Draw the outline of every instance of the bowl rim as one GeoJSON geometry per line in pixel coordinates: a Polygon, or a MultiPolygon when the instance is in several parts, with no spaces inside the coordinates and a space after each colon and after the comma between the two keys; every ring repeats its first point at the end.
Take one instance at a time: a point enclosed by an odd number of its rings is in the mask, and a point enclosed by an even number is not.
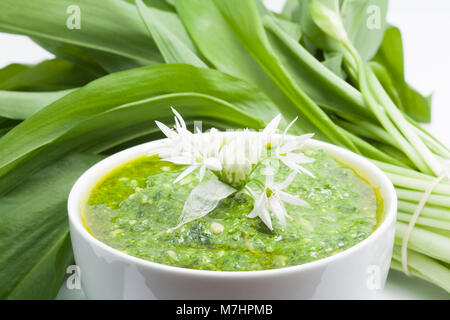
{"type": "Polygon", "coordinates": [[[70,229],[76,231],[88,244],[104,251],[122,261],[143,268],[148,268],[165,272],[171,272],[181,275],[194,277],[235,278],[253,278],[283,275],[305,271],[315,268],[320,268],[349,256],[376,241],[388,232],[396,220],[397,204],[397,198],[394,186],[385,174],[374,164],[367,159],[348,150],[328,143],[312,139],[306,141],[305,146],[327,150],[342,162],[349,166],[354,165],[353,169],[365,179],[370,181],[372,187],[376,183],[383,199],[384,213],[382,220],[377,227],[368,237],[349,248],[333,255],[303,264],[274,269],[241,271],[200,270],[174,266],[154,262],[130,255],[112,247],[95,238],[86,228],[82,220],[80,207],[86,200],[89,193],[92,189],[107,173],[123,164],[146,154],[163,143],[167,139],[160,139],[137,145],[114,154],[100,161],[91,167],[80,176],[71,189],[68,199],[68,214],[70,229]],[[359,172],[364,170],[364,174],[359,172]]]}

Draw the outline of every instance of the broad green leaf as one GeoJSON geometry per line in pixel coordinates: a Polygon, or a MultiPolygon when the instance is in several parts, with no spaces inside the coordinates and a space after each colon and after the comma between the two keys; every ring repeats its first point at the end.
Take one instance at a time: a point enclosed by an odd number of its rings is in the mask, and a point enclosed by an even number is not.
{"type": "Polygon", "coordinates": [[[375,74],[378,79],[383,86],[384,89],[388,94],[397,107],[403,111],[404,111],[400,96],[397,90],[393,80],[389,72],[386,67],[379,63],[374,61],[370,61],[369,65],[371,69],[375,74]]]}
{"type": "Polygon", "coordinates": [[[32,37],[32,40],[45,49],[61,59],[69,61],[86,70],[98,76],[102,76],[108,73],[116,72],[149,65],[162,63],[162,60],[150,62],[146,60],[133,59],[112,53],[79,46],[62,42],[46,39],[36,37],[32,37]]]}
{"type": "Polygon", "coordinates": [[[371,117],[370,113],[367,111],[360,92],[323,65],[295,40],[291,38],[279,28],[273,21],[271,17],[266,16],[263,20],[265,25],[270,43],[279,60],[289,73],[299,87],[303,90],[317,103],[322,106],[339,114],[345,114],[349,116],[365,119],[370,121],[371,117]]]}
{"type": "Polygon", "coordinates": [[[0,117],[21,120],[26,119],[44,107],[66,95],[73,90],[62,90],[64,91],[46,92],[29,92],[7,91],[0,91],[0,117]]]}
{"type": "Polygon", "coordinates": [[[371,60],[378,50],[382,42],[387,25],[386,18],[388,7],[388,0],[343,0],[341,5],[340,12],[343,23],[352,44],[356,47],[362,58],[366,61],[371,60]]]}
{"type": "Polygon", "coordinates": [[[17,74],[0,83],[0,90],[29,91],[52,91],[61,90],[83,86],[96,78],[93,74],[89,73],[77,66],[69,62],[59,59],[54,59],[45,61],[30,67],[17,74]]]}
{"type": "MultiPolygon", "coordinates": [[[[169,12],[175,12],[175,10],[173,6],[169,1],[163,0],[144,0],[143,2],[148,6],[150,6],[157,9],[169,12]]],[[[134,5],[135,5],[135,0],[122,0],[134,5]]]]}
{"type": "Polygon", "coordinates": [[[0,117],[0,128],[10,127],[15,125],[21,121],[16,120],[12,120],[7,118],[0,117]]]}
{"type": "Polygon", "coordinates": [[[72,251],[68,234],[67,211],[67,196],[75,180],[87,169],[102,158],[101,156],[83,155],[73,155],[52,165],[30,177],[16,189],[0,198],[0,215],[1,219],[0,228],[0,271],[0,299],[53,299],[56,295],[66,274],[66,268],[73,260],[72,251]]]}
{"type": "Polygon", "coordinates": [[[300,41],[302,33],[301,28],[299,24],[282,19],[275,17],[277,16],[271,15],[271,20],[281,29],[287,34],[294,40],[298,42],[300,41]]]}
{"type": "MultiPolygon", "coordinates": [[[[99,77],[104,75],[108,73],[101,65],[88,54],[88,49],[77,45],[66,43],[59,41],[35,36],[29,38],[33,41],[44,49],[53,54],[60,59],[65,60],[74,64],[86,70],[99,77]]],[[[125,57],[112,54],[114,56],[122,59],[129,60],[133,60],[125,57]]],[[[89,49],[93,51],[97,51],[98,50],[89,49]]],[[[106,54],[106,52],[102,51],[101,52],[106,54]]]]}
{"type": "Polygon", "coordinates": [[[406,112],[410,116],[417,121],[424,122],[429,122],[431,119],[431,97],[425,97],[412,88],[406,83],[404,75],[404,67],[403,48],[401,34],[399,29],[395,27],[389,27],[386,31],[382,44],[373,61],[384,67],[381,71],[379,67],[374,71],[378,71],[377,75],[386,90],[390,94],[394,101],[398,102],[398,106],[406,112]]]}
{"type": "MultiPolygon", "coordinates": [[[[264,70],[253,58],[239,41],[218,9],[215,5],[213,1],[193,0],[175,0],[176,9],[193,40],[205,58],[214,66],[221,71],[249,82],[253,84],[266,93],[278,107],[286,119],[292,119],[298,115],[293,104],[273,81],[264,70]]],[[[299,132],[304,132],[314,128],[304,117],[300,117],[297,125],[302,126],[299,132]]],[[[256,113],[260,117],[266,117],[262,112],[256,113]]]]}
{"type": "Polygon", "coordinates": [[[14,120],[0,117],[0,138],[8,132],[13,128],[19,123],[20,123],[20,120],[14,120]]]}
{"type": "Polygon", "coordinates": [[[299,1],[301,0],[286,0],[282,10],[281,14],[287,18],[292,21],[295,21],[295,15],[298,14],[299,6],[299,1]]]}
{"type": "Polygon", "coordinates": [[[178,36],[181,32],[174,33],[166,27],[167,21],[163,15],[162,17],[163,12],[158,12],[159,10],[153,8],[149,8],[140,0],[136,0],[136,5],[141,18],[146,25],[149,32],[156,43],[166,63],[185,63],[200,67],[208,67],[178,36]]]}
{"type": "MultiPolygon", "coordinates": [[[[131,104],[142,105],[142,101],[150,99],[165,100],[153,110],[147,106],[134,118],[127,114],[125,107],[122,115],[111,118],[118,125],[128,123],[127,119],[147,119],[149,127],[153,121],[169,113],[169,106],[174,102],[191,110],[190,115],[200,120],[210,118],[237,123],[242,126],[262,127],[264,122],[253,115],[261,113],[269,121],[277,112],[276,108],[270,100],[253,86],[217,71],[185,65],[160,65],[130,70],[109,75],[94,81],[86,86],[67,95],[51,104],[24,121],[0,139],[0,177],[0,190],[6,190],[23,178],[26,164],[35,170],[47,164],[64,153],[76,148],[76,143],[63,144],[50,152],[46,148],[70,131],[91,118],[108,111],[131,104]],[[33,159],[38,153],[44,153],[42,163],[33,159]],[[198,107],[192,105],[193,96],[202,98],[193,100],[198,104],[200,100],[205,101],[198,107]],[[177,94],[186,95],[187,99],[175,100],[177,94]],[[175,94],[174,100],[162,98],[175,94]],[[107,91],[109,95],[99,95],[98,93],[107,91]],[[4,178],[7,173],[9,178],[4,178]],[[145,116],[146,111],[149,116],[145,116]]],[[[105,123],[101,129],[107,134],[112,128],[112,123],[105,123]]],[[[82,146],[88,143],[86,138],[78,143],[82,146]]],[[[92,124],[99,126],[100,122],[92,124]]]]}
{"type": "Polygon", "coordinates": [[[1,87],[3,83],[16,75],[21,73],[26,70],[30,68],[30,66],[19,64],[14,63],[7,66],[1,69],[0,70],[0,87],[1,87]]]}
{"type": "Polygon", "coordinates": [[[301,90],[280,62],[275,53],[271,47],[263,27],[257,8],[252,0],[231,0],[223,1],[215,0],[214,2],[226,19],[230,27],[235,33],[241,43],[252,55],[296,106],[297,111],[305,115],[311,123],[315,125],[317,129],[312,132],[321,132],[332,142],[346,147],[352,150],[357,151],[352,142],[345,135],[345,131],[334,124],[324,111],[319,108],[316,103],[301,90]]]}
{"type": "Polygon", "coordinates": [[[381,43],[386,26],[386,17],[388,5],[388,0],[292,0],[286,5],[285,14],[289,16],[292,20],[300,24],[305,37],[317,47],[326,51],[340,51],[341,47],[336,38],[348,37],[349,40],[357,49],[365,61],[370,60],[375,54],[381,43]],[[335,35],[333,38],[326,34],[324,30],[335,35]],[[315,20],[311,15],[315,13],[315,20]]]}
{"type": "Polygon", "coordinates": [[[149,39],[145,26],[139,18],[135,6],[120,0],[110,0],[106,5],[102,2],[87,0],[79,0],[75,2],[68,0],[42,0],[38,1],[18,0],[2,0],[0,15],[0,31],[39,37],[107,52],[133,59],[145,61],[152,65],[155,61],[162,61],[153,39],[149,39]],[[66,13],[71,4],[80,7],[81,19],[80,29],[68,29],[67,23],[70,18],[70,13],[66,13]]]}
{"type": "Polygon", "coordinates": [[[324,54],[325,58],[322,62],[322,64],[339,77],[344,80],[346,79],[347,75],[342,66],[343,66],[343,54],[339,52],[325,52],[324,54]]]}
{"type": "Polygon", "coordinates": [[[282,14],[278,14],[271,11],[266,8],[263,2],[259,0],[255,0],[255,2],[262,18],[266,18],[268,15],[274,23],[281,29],[297,42],[300,41],[302,34],[301,27],[299,23],[293,21],[289,18],[282,14]]]}
{"type": "Polygon", "coordinates": [[[179,16],[176,12],[170,12],[162,10],[154,6],[154,2],[151,0],[146,3],[148,8],[153,9],[151,11],[158,19],[160,21],[164,24],[165,28],[178,38],[180,41],[199,57],[202,58],[200,52],[193,42],[191,38],[179,16]]]}
{"type": "Polygon", "coordinates": [[[112,73],[140,67],[163,63],[160,61],[153,61],[151,62],[143,60],[138,59],[134,59],[121,56],[107,52],[88,48],[85,49],[86,54],[91,58],[103,69],[108,73],[112,73]]]}

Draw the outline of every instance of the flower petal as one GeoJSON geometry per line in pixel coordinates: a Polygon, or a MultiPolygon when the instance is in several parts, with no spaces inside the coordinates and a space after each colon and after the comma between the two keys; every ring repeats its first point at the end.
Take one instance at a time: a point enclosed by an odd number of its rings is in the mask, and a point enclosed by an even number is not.
{"type": "Polygon", "coordinates": [[[294,171],[282,182],[276,185],[276,189],[279,190],[281,190],[287,188],[293,181],[297,173],[297,172],[294,171]]]}
{"type": "Polygon", "coordinates": [[[302,172],[314,178],[315,178],[314,174],[311,173],[311,172],[297,164],[293,161],[290,160],[285,157],[280,158],[280,159],[283,163],[284,164],[292,170],[298,173],[302,173],[302,172]]]}
{"type": "Polygon", "coordinates": [[[271,221],[270,214],[266,207],[264,207],[259,216],[259,217],[264,223],[272,232],[273,229],[272,223],[271,221]]]}
{"type": "Polygon", "coordinates": [[[285,208],[281,201],[277,196],[274,195],[268,198],[269,206],[270,208],[277,218],[282,226],[286,226],[286,221],[285,217],[287,216],[287,213],[285,208]]]}
{"type": "Polygon", "coordinates": [[[313,133],[307,133],[309,134],[304,134],[300,136],[295,137],[295,141],[296,139],[298,143],[303,143],[308,140],[312,138],[315,134],[313,133]]]}
{"type": "Polygon", "coordinates": [[[268,211],[266,206],[267,202],[267,197],[265,192],[262,192],[256,200],[254,204],[254,208],[253,209],[247,216],[247,217],[252,218],[259,217],[267,227],[271,230],[273,230],[269,211],[268,211]]]}
{"type": "Polygon", "coordinates": [[[202,217],[206,215],[216,208],[220,201],[226,198],[237,191],[237,190],[216,179],[212,179],[201,183],[192,190],[184,204],[183,210],[179,219],[178,225],[168,230],[168,232],[180,227],[185,224],[202,217]]]}
{"type": "Polygon", "coordinates": [[[274,133],[278,127],[279,124],[281,120],[281,114],[279,114],[273,119],[272,119],[262,132],[264,136],[265,135],[270,135],[274,133]]]}
{"type": "Polygon", "coordinates": [[[308,203],[297,196],[292,195],[282,191],[279,191],[277,194],[282,201],[293,205],[299,206],[303,206],[308,205],[308,203]]]}
{"type": "Polygon", "coordinates": [[[315,161],[315,159],[308,157],[301,153],[288,153],[285,157],[297,163],[311,163],[315,161]]]}
{"type": "Polygon", "coordinates": [[[161,159],[164,161],[171,162],[175,164],[186,165],[196,165],[192,160],[191,158],[180,156],[175,156],[173,157],[166,157],[161,159]]]}
{"type": "Polygon", "coordinates": [[[219,159],[215,158],[207,158],[203,160],[203,164],[209,169],[214,171],[218,171],[222,170],[222,165],[219,159]]]}
{"type": "Polygon", "coordinates": [[[190,166],[177,177],[173,182],[173,183],[177,183],[178,182],[191,173],[196,169],[199,167],[197,165],[193,165],[191,166],[190,166]]]}
{"type": "Polygon", "coordinates": [[[254,206],[252,210],[247,216],[247,217],[252,218],[259,216],[259,212],[264,208],[265,204],[266,197],[265,192],[262,192],[256,199],[254,203],[254,206]]]}
{"type": "Polygon", "coordinates": [[[202,181],[205,175],[206,171],[206,167],[207,166],[203,165],[200,167],[199,180],[200,181],[202,181]]]}
{"type": "Polygon", "coordinates": [[[295,119],[289,123],[289,124],[286,128],[283,133],[283,135],[285,135],[293,124],[297,121],[298,117],[299,116],[295,117],[295,119]]]}
{"type": "Polygon", "coordinates": [[[172,111],[175,115],[175,120],[177,128],[177,129],[181,129],[178,131],[185,130],[187,131],[187,128],[183,118],[182,117],[172,106],[171,109],[172,111]]]}
{"type": "Polygon", "coordinates": [[[166,136],[166,137],[170,138],[174,138],[178,135],[175,132],[164,124],[158,121],[155,121],[155,122],[158,127],[166,136]]]}
{"type": "Polygon", "coordinates": [[[266,187],[272,187],[274,184],[274,172],[272,168],[269,164],[266,164],[265,170],[264,173],[266,177],[266,187]]]}

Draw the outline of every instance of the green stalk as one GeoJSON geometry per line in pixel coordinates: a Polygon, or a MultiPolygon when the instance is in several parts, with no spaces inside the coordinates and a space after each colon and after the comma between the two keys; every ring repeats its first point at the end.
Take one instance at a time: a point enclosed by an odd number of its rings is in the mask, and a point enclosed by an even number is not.
{"type": "Polygon", "coordinates": [[[426,162],[422,158],[417,150],[411,146],[402,134],[391,121],[382,105],[380,105],[376,96],[373,92],[372,84],[368,75],[370,75],[368,67],[364,63],[356,50],[348,41],[344,41],[342,44],[352,56],[355,62],[357,69],[360,88],[366,103],[370,108],[380,123],[387,131],[401,148],[401,149],[422,172],[428,173],[432,173],[426,162]]]}
{"type": "Polygon", "coordinates": [[[403,115],[392,101],[388,94],[385,91],[371,69],[367,68],[369,82],[372,86],[374,92],[374,96],[378,98],[380,105],[383,106],[389,116],[392,120],[394,124],[398,127],[409,142],[417,151],[418,154],[422,157],[424,161],[437,177],[441,174],[442,167],[437,161],[437,159],[425,145],[423,141],[417,136],[413,126],[407,121],[403,115]]]}
{"type": "MultiPolygon", "coordinates": [[[[418,191],[425,192],[429,187],[431,181],[425,181],[420,179],[412,178],[402,175],[387,172],[386,174],[390,179],[393,184],[397,187],[401,187],[418,191]]],[[[443,195],[450,196],[450,184],[442,183],[437,185],[433,190],[433,194],[438,194],[443,195]]]]}
{"type": "MultiPolygon", "coordinates": [[[[450,230],[450,221],[448,222],[437,219],[429,218],[421,216],[416,220],[416,225],[419,225],[423,226],[436,228],[446,230],[450,230]]],[[[407,223],[411,220],[412,216],[412,214],[398,210],[397,216],[397,220],[407,223]]]]}
{"type": "MultiPolygon", "coordinates": [[[[383,171],[410,177],[413,178],[423,180],[429,182],[433,181],[436,177],[429,175],[410,169],[406,168],[400,168],[397,166],[388,163],[382,162],[376,160],[372,160],[377,166],[383,170],[383,171]]],[[[445,180],[440,182],[440,184],[449,185],[450,185],[450,182],[447,180],[445,180]]]]}
{"type": "Polygon", "coordinates": [[[407,115],[405,113],[405,117],[406,117],[413,127],[413,129],[416,133],[434,153],[444,158],[450,159],[450,150],[437,139],[420,126],[416,121],[407,115]]]}
{"type": "MultiPolygon", "coordinates": [[[[396,188],[397,193],[397,197],[400,199],[409,201],[418,202],[421,198],[423,196],[423,192],[409,190],[401,188],[396,188]]],[[[441,206],[445,207],[450,208],[450,197],[448,196],[439,195],[431,194],[427,202],[428,204],[441,206]]]]}
{"type": "MultiPolygon", "coordinates": [[[[421,227],[416,226],[413,230],[409,238],[408,248],[429,256],[447,263],[450,263],[450,238],[443,235],[432,232],[425,229],[421,227]]],[[[396,222],[395,244],[401,245],[403,237],[408,225],[402,222],[396,222]]]]}
{"type": "MultiPolygon", "coordinates": [[[[438,219],[442,220],[446,220],[450,221],[450,212],[447,208],[441,207],[433,207],[425,205],[421,212],[421,216],[438,219]]],[[[418,203],[417,202],[415,203],[407,201],[401,200],[399,198],[398,203],[398,210],[411,214],[414,213],[418,203]]]]}
{"type": "MultiPolygon", "coordinates": [[[[434,259],[430,258],[425,255],[418,253],[412,250],[408,250],[408,266],[410,271],[412,275],[416,277],[421,278],[436,285],[441,287],[448,292],[450,292],[450,272],[448,268],[440,263],[434,259]]],[[[391,263],[391,267],[399,271],[402,271],[400,250],[400,246],[394,246],[393,259],[391,263]]]]}
{"type": "Polygon", "coordinates": [[[344,121],[339,119],[335,119],[335,122],[347,130],[362,137],[384,143],[392,146],[398,149],[401,148],[399,144],[394,141],[388,133],[378,126],[368,122],[362,121],[357,121],[356,123],[352,123],[347,121],[344,121]]]}

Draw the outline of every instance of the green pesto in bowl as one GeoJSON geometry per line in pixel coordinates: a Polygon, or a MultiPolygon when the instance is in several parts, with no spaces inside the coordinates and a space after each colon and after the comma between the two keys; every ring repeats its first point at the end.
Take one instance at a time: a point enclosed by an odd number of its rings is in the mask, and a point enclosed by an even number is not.
{"type": "MultiPolygon", "coordinates": [[[[216,209],[203,218],[191,222],[168,234],[167,230],[176,226],[188,195],[199,183],[196,174],[189,175],[177,184],[171,183],[185,168],[161,160],[156,156],[138,158],[117,168],[104,177],[92,190],[82,213],[84,224],[91,234],[100,241],[127,254],[158,263],[193,269],[231,271],[243,271],[273,269],[302,264],[330,256],[347,249],[367,238],[381,221],[383,212],[382,202],[377,191],[353,170],[342,164],[324,150],[309,148],[304,151],[305,156],[315,158],[314,162],[302,165],[314,174],[315,178],[299,173],[285,191],[307,201],[307,206],[286,205],[290,218],[284,227],[274,220],[273,232],[258,218],[247,218],[253,207],[254,200],[246,194],[236,193],[221,201],[216,209]]],[[[282,182],[291,171],[280,162],[275,177],[276,182],[282,182]]],[[[264,173],[256,169],[250,177],[264,181],[264,173]]],[[[205,179],[216,179],[211,172],[205,179]]]]}

